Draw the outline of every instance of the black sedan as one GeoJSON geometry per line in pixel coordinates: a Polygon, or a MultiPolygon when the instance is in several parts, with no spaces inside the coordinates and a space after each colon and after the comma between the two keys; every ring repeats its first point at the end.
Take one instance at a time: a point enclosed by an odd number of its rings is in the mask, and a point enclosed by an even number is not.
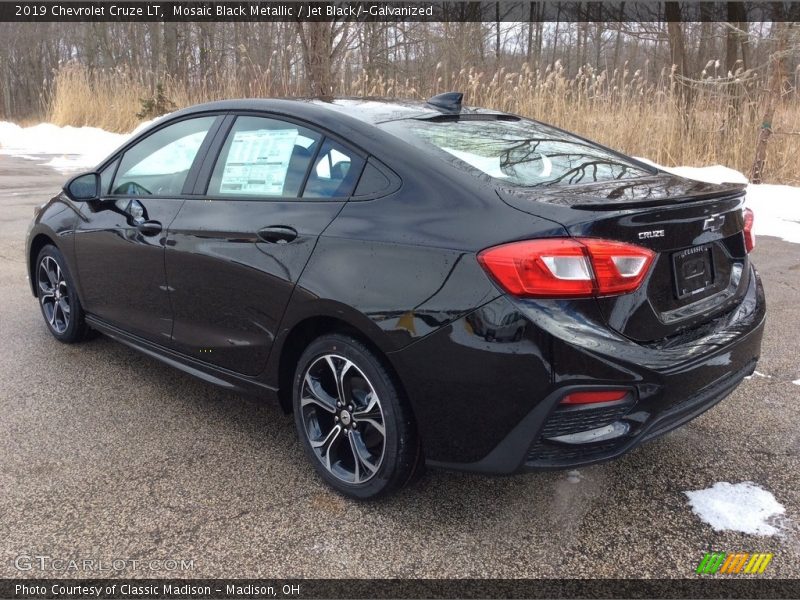
{"type": "Polygon", "coordinates": [[[49,330],[61,342],[78,342],[91,328],[216,385],[276,400],[293,414],[304,451],[322,478],[340,492],[360,499],[382,495],[411,482],[425,464],[491,473],[570,467],[611,459],[715,406],[753,371],[759,356],[765,313],[764,289],[747,255],[753,247],[752,215],[744,206],[743,186],[700,183],[677,177],[565,131],[510,114],[462,106],[460,94],[450,92],[420,103],[361,100],[238,100],[205,104],[170,114],[137,135],[91,172],[76,177],[38,211],[27,238],[30,282],[49,330]]]}

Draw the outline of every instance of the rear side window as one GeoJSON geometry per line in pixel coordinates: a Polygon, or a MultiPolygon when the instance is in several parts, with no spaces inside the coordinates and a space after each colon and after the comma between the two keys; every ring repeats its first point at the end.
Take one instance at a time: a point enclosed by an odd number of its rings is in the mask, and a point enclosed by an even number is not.
{"type": "Polygon", "coordinates": [[[211,196],[285,197],[297,197],[322,137],[317,133],[293,123],[271,118],[242,116],[237,118],[222,148],[212,173],[207,192],[211,196]]]}
{"type": "Polygon", "coordinates": [[[366,165],[360,178],[353,194],[356,197],[361,197],[375,195],[385,191],[390,187],[391,183],[388,177],[369,160],[366,165]]]}
{"type": "Polygon", "coordinates": [[[578,184],[628,179],[653,174],[620,155],[570,134],[530,120],[513,119],[460,119],[437,121],[409,119],[384,123],[381,127],[419,147],[439,156],[464,169],[488,176],[504,184],[526,187],[578,184]]]}
{"type": "Polygon", "coordinates": [[[150,195],[177,195],[181,194],[190,169],[206,136],[217,117],[213,116],[184,120],[165,127],[150,135],[126,151],[121,160],[112,188],[112,194],[143,196],[150,195]]]}
{"type": "Polygon", "coordinates": [[[303,198],[322,198],[345,197],[351,195],[364,165],[364,160],[345,147],[329,139],[326,139],[316,159],[303,192],[303,198]]]}

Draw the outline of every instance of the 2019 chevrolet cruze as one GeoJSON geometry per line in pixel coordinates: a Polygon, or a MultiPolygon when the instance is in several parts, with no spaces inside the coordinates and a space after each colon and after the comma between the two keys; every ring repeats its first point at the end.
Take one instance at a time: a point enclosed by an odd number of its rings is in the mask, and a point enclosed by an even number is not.
{"type": "Polygon", "coordinates": [[[233,390],[276,398],[294,417],[304,451],[322,478],[340,492],[361,499],[386,494],[412,480],[424,464],[491,473],[570,467],[612,458],[699,415],[725,397],[756,367],[766,311],[762,285],[747,255],[753,246],[752,215],[744,206],[743,186],[700,183],[669,174],[563,130],[510,114],[462,106],[461,94],[448,93],[418,103],[363,100],[235,100],[200,105],[168,115],[134,137],[91,172],[74,178],[38,212],[28,234],[27,253],[31,286],[50,331],[60,342],[77,342],[92,328],[205,380],[233,390]]]}

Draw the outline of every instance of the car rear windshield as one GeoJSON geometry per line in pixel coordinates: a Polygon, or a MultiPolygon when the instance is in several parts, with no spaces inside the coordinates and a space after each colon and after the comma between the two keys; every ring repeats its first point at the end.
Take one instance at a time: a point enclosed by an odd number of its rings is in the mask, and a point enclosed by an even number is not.
{"type": "Polygon", "coordinates": [[[502,118],[462,118],[438,118],[423,120],[408,119],[382,123],[381,127],[420,148],[438,155],[459,167],[488,176],[507,185],[527,187],[580,184],[635,178],[654,173],[614,152],[563,131],[529,120],[510,117],[502,118]]]}

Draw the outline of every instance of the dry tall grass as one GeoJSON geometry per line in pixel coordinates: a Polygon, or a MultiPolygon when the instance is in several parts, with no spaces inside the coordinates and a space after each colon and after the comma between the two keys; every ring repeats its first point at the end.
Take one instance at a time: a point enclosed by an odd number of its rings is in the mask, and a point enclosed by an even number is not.
{"type": "MultiPolygon", "coordinates": [[[[747,173],[751,167],[761,115],[761,99],[757,84],[746,84],[709,75],[692,85],[693,100],[688,111],[681,107],[678,85],[667,69],[654,76],[638,71],[631,73],[626,69],[611,73],[586,66],[574,77],[568,77],[558,62],[539,71],[524,65],[518,71],[486,73],[467,68],[455,73],[433,72],[427,81],[369,80],[363,75],[344,74],[338,83],[337,95],[423,98],[449,89],[465,91],[467,103],[510,111],[557,125],[633,155],[645,157],[665,165],[695,165],[723,164],[747,173]]],[[[48,119],[55,124],[92,125],[121,133],[135,128],[142,98],[153,97],[154,91],[145,74],[115,70],[90,72],[76,64],[61,69],[51,98],[48,119]]],[[[188,86],[169,77],[161,82],[166,96],[179,107],[220,98],[289,96],[302,94],[302,82],[287,83],[288,77],[251,66],[246,75],[215,73],[213,78],[188,86]]],[[[766,181],[794,184],[800,183],[797,165],[800,152],[800,136],[776,134],[770,141],[766,181]]],[[[800,132],[800,106],[795,96],[779,105],[773,125],[777,131],[800,132]]]]}

